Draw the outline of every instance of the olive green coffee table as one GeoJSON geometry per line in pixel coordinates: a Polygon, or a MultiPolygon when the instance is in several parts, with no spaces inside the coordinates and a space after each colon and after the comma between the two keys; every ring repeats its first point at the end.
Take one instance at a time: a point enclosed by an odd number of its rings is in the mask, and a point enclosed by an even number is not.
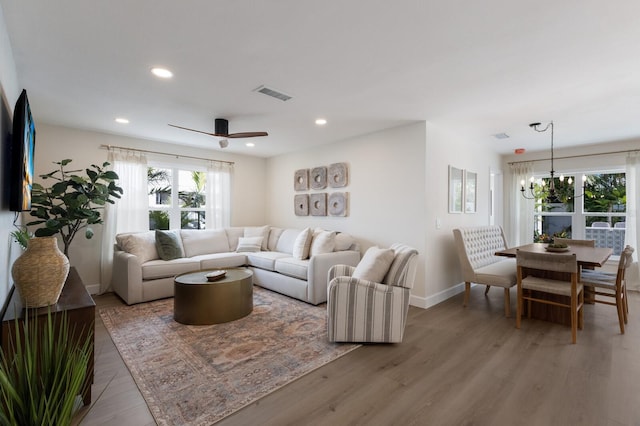
{"type": "Polygon", "coordinates": [[[216,270],[204,270],[180,274],[174,278],[174,319],[178,322],[190,325],[207,325],[227,322],[239,319],[251,313],[253,309],[253,296],[252,271],[242,268],[227,269],[225,277],[216,281],[208,281],[205,275],[216,270]]]}

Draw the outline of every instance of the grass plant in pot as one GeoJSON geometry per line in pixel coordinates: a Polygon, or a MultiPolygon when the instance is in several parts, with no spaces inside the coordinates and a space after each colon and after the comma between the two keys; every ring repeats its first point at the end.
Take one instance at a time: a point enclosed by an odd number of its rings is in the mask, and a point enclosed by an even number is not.
{"type": "Polygon", "coordinates": [[[66,166],[73,160],[67,159],[54,163],[58,167],[51,172],[39,176],[43,180],[54,180],[50,188],[34,182],[32,189],[32,208],[29,214],[37,219],[28,223],[27,226],[37,226],[35,237],[30,239],[25,253],[17,259],[12,268],[12,273],[16,286],[20,293],[24,306],[31,307],[45,306],[56,303],[67,276],[69,267],[68,257],[70,244],[80,231],[84,231],[85,238],[92,238],[93,232],[91,225],[103,224],[102,211],[107,203],[113,204],[123,191],[116,183],[118,176],[114,171],[104,170],[110,164],[106,162],[99,166],[94,164],[83,170],[67,170],[66,166]],[[59,249],[57,243],[57,233],[64,244],[63,254],[59,249]]]}
{"type": "Polygon", "coordinates": [[[27,310],[24,321],[16,321],[8,341],[3,343],[4,348],[0,353],[0,425],[69,425],[73,415],[81,405],[80,396],[91,383],[86,373],[93,353],[91,344],[93,337],[92,333],[87,333],[85,338],[76,339],[74,334],[80,331],[70,327],[64,313],[55,318],[49,310],[45,320],[38,321],[38,316],[27,310]]]}

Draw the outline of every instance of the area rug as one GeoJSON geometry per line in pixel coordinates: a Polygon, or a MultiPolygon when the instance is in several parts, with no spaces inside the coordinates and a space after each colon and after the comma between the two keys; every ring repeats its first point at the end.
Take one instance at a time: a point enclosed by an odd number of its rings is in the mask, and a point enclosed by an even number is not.
{"type": "Polygon", "coordinates": [[[206,326],[186,326],[173,320],[173,298],[131,306],[100,309],[100,315],[116,346],[146,401],[158,425],[210,425],[309,372],[359,347],[359,345],[329,343],[326,336],[326,308],[307,304],[254,286],[254,310],[249,316],[229,323],[206,326]]]}

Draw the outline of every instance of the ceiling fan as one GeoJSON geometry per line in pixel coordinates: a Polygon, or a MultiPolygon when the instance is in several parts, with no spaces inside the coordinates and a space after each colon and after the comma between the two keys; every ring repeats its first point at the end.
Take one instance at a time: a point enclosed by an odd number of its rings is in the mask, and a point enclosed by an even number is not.
{"type": "Polygon", "coordinates": [[[212,136],[224,138],[246,138],[255,137],[268,136],[268,132],[251,132],[229,133],[228,128],[228,120],[221,118],[215,118],[214,133],[193,129],[175,125],[169,123],[169,126],[181,129],[200,133],[212,136]]]}

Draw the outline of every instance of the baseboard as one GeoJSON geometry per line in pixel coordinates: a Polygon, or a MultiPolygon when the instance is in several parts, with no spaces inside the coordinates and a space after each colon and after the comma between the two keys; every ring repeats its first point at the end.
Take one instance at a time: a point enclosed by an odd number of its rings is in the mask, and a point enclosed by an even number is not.
{"type": "Polygon", "coordinates": [[[91,285],[86,285],[87,290],[90,294],[94,295],[95,294],[99,294],[100,292],[100,285],[98,284],[95,284],[91,285]]]}
{"type": "Polygon", "coordinates": [[[434,295],[424,298],[411,295],[410,300],[410,305],[425,309],[436,305],[464,291],[464,282],[463,282],[440,292],[434,295]]]}

